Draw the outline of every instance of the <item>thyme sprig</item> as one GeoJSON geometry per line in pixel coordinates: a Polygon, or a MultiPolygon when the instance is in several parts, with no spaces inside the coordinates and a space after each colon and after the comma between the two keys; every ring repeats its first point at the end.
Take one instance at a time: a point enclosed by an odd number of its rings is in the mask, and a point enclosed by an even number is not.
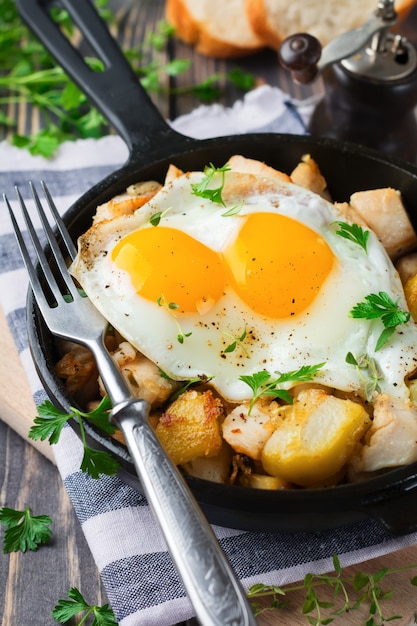
{"type": "MultiPolygon", "coordinates": [[[[395,589],[385,590],[382,585],[388,577],[403,571],[417,569],[417,564],[408,565],[398,568],[382,568],[373,574],[360,571],[353,576],[345,576],[338,557],[334,554],[333,559],[334,573],[316,575],[311,573],[307,574],[301,583],[283,587],[259,583],[250,587],[247,595],[251,602],[256,615],[275,609],[288,609],[291,594],[295,592],[306,592],[301,609],[309,626],[325,626],[335,621],[337,617],[361,609],[367,613],[359,621],[355,622],[364,626],[382,626],[387,622],[401,619],[401,615],[385,615],[382,603],[393,595],[395,589]],[[269,605],[261,604],[258,600],[267,598],[271,599],[269,605]],[[319,589],[331,592],[331,600],[328,593],[324,598],[319,589]]],[[[411,585],[417,586],[417,575],[410,580],[411,585]]]]}

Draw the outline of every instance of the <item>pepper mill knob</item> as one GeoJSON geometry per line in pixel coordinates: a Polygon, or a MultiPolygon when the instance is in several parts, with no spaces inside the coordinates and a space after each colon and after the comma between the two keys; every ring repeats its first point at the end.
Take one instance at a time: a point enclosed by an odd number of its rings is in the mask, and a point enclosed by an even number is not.
{"type": "Polygon", "coordinates": [[[311,82],[318,73],[318,62],[321,56],[322,51],[322,47],[318,39],[310,34],[306,33],[299,33],[288,37],[283,41],[279,50],[279,59],[282,66],[290,71],[293,81],[304,84],[311,82]]]}

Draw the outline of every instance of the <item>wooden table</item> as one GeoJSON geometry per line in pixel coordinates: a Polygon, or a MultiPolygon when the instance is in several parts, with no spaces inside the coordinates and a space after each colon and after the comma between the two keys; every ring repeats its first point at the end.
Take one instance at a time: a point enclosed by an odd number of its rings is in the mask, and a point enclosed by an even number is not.
{"type": "MultiPolygon", "coordinates": [[[[90,554],[82,531],[59,477],[48,444],[40,445],[37,450],[25,440],[29,424],[35,413],[34,403],[3,315],[0,314],[0,418],[5,421],[0,422],[0,505],[20,509],[30,505],[34,514],[48,514],[53,520],[53,538],[51,544],[35,553],[0,554],[0,618],[3,626],[48,626],[56,624],[50,613],[58,599],[64,597],[71,586],[78,587],[89,602],[101,604],[107,600],[96,567],[90,554]]],[[[169,54],[193,59],[194,74],[202,78],[214,72],[222,72],[237,65],[256,74],[260,82],[279,83],[299,97],[306,94],[305,90],[297,90],[277,67],[275,54],[269,50],[240,61],[227,62],[197,57],[188,46],[177,44],[169,49],[169,54]]],[[[409,582],[412,573],[402,572],[393,576],[387,586],[397,589],[392,598],[384,603],[386,616],[400,613],[405,618],[394,623],[403,625],[415,623],[411,618],[417,608],[417,591],[409,582]]],[[[345,570],[347,576],[359,571],[375,572],[382,567],[394,568],[417,563],[417,545],[407,549],[345,570]]],[[[261,625],[279,624],[296,626],[307,623],[300,610],[303,594],[294,594],[289,609],[265,614],[258,620],[261,625]]],[[[135,22],[146,26],[144,30],[151,30],[163,13],[163,2],[147,0],[135,4],[135,22]]],[[[157,96],[156,102],[165,116],[171,119],[194,108],[199,103],[191,96],[179,99],[157,96]]],[[[122,20],[124,30],[117,34],[126,41],[128,37],[144,37],[143,29],[132,32],[129,20],[122,20]]],[[[361,623],[360,611],[339,617],[334,623],[348,625],[361,623]]],[[[417,22],[417,14],[415,10],[403,29],[409,38],[415,37],[414,26],[417,22]]],[[[220,100],[225,104],[230,104],[242,95],[230,86],[220,100]]],[[[19,110],[13,110],[22,128],[27,127],[29,118],[19,110]]],[[[32,117],[30,123],[36,127],[36,118],[32,117]]],[[[117,8],[123,4],[118,1],[117,8]]]]}

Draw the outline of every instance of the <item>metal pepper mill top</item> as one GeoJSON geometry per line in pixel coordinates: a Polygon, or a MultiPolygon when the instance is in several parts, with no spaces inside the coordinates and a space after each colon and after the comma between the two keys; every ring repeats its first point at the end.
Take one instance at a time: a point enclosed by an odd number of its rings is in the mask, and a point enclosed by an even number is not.
{"type": "Polygon", "coordinates": [[[377,149],[384,153],[413,162],[417,160],[417,123],[414,109],[417,103],[417,51],[413,44],[404,37],[389,30],[397,21],[397,14],[394,7],[394,0],[379,0],[375,11],[364,25],[340,35],[323,48],[316,38],[306,33],[295,34],[285,39],[279,50],[280,63],[291,72],[294,82],[309,83],[322,73],[325,89],[325,96],[314,112],[310,124],[310,134],[351,141],[377,149]]]}

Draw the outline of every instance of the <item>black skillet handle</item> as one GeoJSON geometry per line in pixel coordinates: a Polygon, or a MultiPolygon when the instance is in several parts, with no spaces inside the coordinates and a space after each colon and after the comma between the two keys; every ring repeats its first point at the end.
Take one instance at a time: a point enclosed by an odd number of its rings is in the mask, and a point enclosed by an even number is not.
{"type": "Polygon", "coordinates": [[[85,63],[79,52],[61,31],[59,27],[51,18],[49,12],[54,0],[16,0],[16,6],[22,18],[56,60],[87,97],[100,111],[109,123],[126,143],[131,154],[135,152],[153,153],[168,140],[171,146],[176,143],[183,148],[188,139],[171,129],[156,109],[126,60],[118,45],[111,35],[105,23],[100,17],[91,2],[87,0],[61,0],[60,4],[66,9],[89,44],[104,64],[106,70],[98,73],[91,70],[85,63]]]}

